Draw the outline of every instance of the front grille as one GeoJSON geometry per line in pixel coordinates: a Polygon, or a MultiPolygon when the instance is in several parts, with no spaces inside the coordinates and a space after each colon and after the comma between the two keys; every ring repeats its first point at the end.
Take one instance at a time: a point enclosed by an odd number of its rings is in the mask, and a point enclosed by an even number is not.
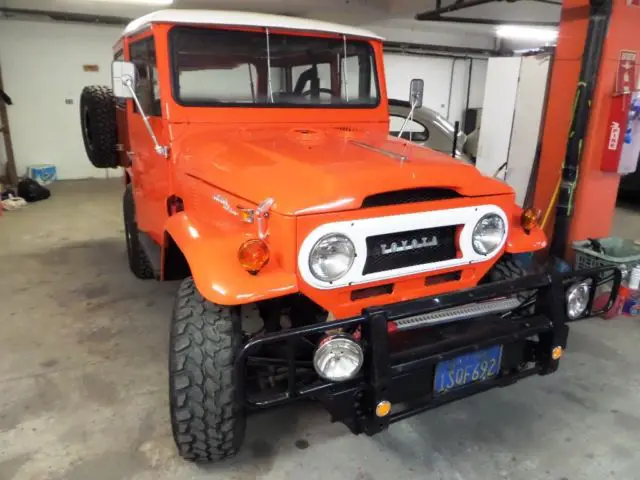
{"type": "Polygon", "coordinates": [[[372,195],[365,198],[362,204],[362,208],[367,208],[405,204],[448,199],[463,197],[459,193],[454,190],[446,188],[414,188],[385,192],[372,195]]]}
{"type": "Polygon", "coordinates": [[[384,271],[448,260],[456,258],[456,250],[455,239],[457,225],[393,233],[374,236],[366,238],[367,248],[367,258],[363,271],[363,275],[384,271]]]}

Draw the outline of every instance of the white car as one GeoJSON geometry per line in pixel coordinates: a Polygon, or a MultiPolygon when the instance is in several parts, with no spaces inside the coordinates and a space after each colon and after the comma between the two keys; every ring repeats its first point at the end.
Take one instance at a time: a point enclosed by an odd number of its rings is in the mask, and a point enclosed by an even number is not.
{"type": "MultiPolygon", "coordinates": [[[[451,154],[453,149],[454,127],[447,119],[432,109],[425,107],[415,108],[412,119],[408,120],[401,137],[405,139],[444,153],[451,154]]],[[[390,128],[390,135],[398,136],[405,120],[410,113],[411,107],[410,103],[405,101],[389,99],[390,128]]],[[[456,152],[456,157],[470,162],[470,156],[464,147],[467,142],[467,135],[459,131],[456,152]]]]}

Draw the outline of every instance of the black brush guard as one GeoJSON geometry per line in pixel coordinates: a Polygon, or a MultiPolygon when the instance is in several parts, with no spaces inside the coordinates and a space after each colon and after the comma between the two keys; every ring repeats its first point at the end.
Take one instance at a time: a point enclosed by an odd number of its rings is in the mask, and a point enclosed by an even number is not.
{"type": "Polygon", "coordinates": [[[577,320],[607,312],[616,300],[621,280],[621,272],[615,267],[602,267],[578,272],[537,274],[517,279],[482,285],[472,289],[368,309],[360,316],[349,319],[312,325],[254,337],[245,344],[237,361],[240,393],[248,410],[268,408],[311,397],[322,402],[334,421],[344,422],[354,433],[376,434],[392,423],[433,408],[495,387],[508,385],[528,376],[550,374],[557,370],[559,362],[550,355],[555,346],[566,348],[569,329],[565,301],[565,290],[575,282],[591,279],[594,284],[586,314],[577,320]],[[359,332],[365,358],[362,369],[355,379],[335,384],[321,379],[313,371],[311,358],[300,359],[298,354],[301,344],[315,345],[322,335],[340,329],[359,332]],[[495,345],[503,345],[502,363],[498,375],[485,381],[469,384],[438,395],[433,391],[434,375],[438,362],[495,345]],[[389,332],[388,323],[403,318],[517,294],[524,295],[528,300],[512,312],[439,325],[427,326],[408,332],[389,332]],[[281,382],[264,391],[250,393],[245,384],[250,369],[256,367],[281,371],[281,382]],[[381,418],[375,416],[375,407],[383,399],[393,404],[391,415],[381,418]],[[594,297],[605,285],[611,288],[602,308],[594,310],[594,297]],[[282,345],[284,354],[279,357],[260,355],[266,346],[282,345]]]}

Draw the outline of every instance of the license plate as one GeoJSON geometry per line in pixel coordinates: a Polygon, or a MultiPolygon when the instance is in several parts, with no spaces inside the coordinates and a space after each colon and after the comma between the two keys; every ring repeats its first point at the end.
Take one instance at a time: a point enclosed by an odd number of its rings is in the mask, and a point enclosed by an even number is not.
{"type": "Polygon", "coordinates": [[[459,356],[452,359],[440,362],[437,364],[433,390],[437,393],[444,393],[458,387],[477,382],[483,381],[496,376],[500,369],[502,350],[502,345],[497,345],[488,349],[459,356]]]}

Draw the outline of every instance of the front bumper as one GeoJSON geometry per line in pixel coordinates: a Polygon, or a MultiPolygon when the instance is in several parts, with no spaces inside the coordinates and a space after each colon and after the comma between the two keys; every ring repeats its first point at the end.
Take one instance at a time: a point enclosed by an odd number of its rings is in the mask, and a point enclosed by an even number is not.
{"type": "Polygon", "coordinates": [[[253,338],[244,346],[237,363],[241,394],[250,410],[271,407],[306,398],[315,398],[323,404],[335,421],[343,422],[355,433],[376,434],[392,423],[452,401],[496,387],[508,385],[528,376],[537,374],[546,375],[557,370],[559,361],[552,358],[551,352],[557,345],[566,348],[569,329],[565,309],[565,290],[572,283],[590,278],[594,285],[585,318],[607,311],[615,302],[621,279],[620,271],[610,266],[563,274],[541,274],[479,286],[472,289],[365,310],[360,316],[350,319],[307,326],[253,338]],[[365,355],[364,365],[358,376],[351,381],[336,383],[321,380],[313,371],[309,358],[299,358],[300,345],[315,345],[325,333],[339,329],[358,332],[365,355]],[[439,362],[495,345],[503,345],[501,368],[495,377],[438,394],[433,390],[435,369],[439,362]],[[531,300],[512,312],[423,327],[409,332],[390,331],[389,322],[421,314],[524,293],[531,300]],[[247,374],[252,367],[263,367],[279,373],[281,382],[264,391],[252,394],[246,386],[247,374]],[[266,346],[283,345],[284,356],[277,358],[260,356],[266,346]],[[375,416],[375,408],[383,399],[393,404],[391,414],[381,418],[375,416]],[[609,293],[601,308],[594,309],[595,295],[606,286],[609,293]]]}

